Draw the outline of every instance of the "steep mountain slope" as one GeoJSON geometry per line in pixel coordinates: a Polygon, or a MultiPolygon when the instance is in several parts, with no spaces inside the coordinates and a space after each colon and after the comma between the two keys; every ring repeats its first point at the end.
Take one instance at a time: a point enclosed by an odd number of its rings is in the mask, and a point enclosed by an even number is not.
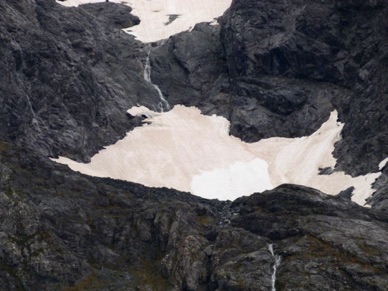
{"type": "Polygon", "coordinates": [[[0,114],[4,121],[0,125],[0,139],[33,148],[45,155],[65,154],[79,160],[86,160],[100,148],[119,139],[132,127],[139,122],[130,117],[126,112],[128,108],[139,103],[150,106],[158,101],[158,94],[143,78],[142,60],[145,56],[141,49],[141,44],[125,33],[120,32],[120,28],[139,23],[138,19],[130,15],[131,9],[126,6],[108,3],[92,6],[87,5],[80,9],[64,8],[52,1],[33,0],[7,1],[0,2],[0,44],[0,74],[2,78],[0,85],[0,114]]]}
{"type": "MultiPolygon", "coordinates": [[[[103,3],[75,8],[64,8],[50,0],[7,0],[0,2],[0,145],[0,287],[5,290],[272,290],[385,290],[388,285],[387,264],[388,218],[386,210],[387,184],[385,175],[378,180],[379,192],[373,198],[373,209],[363,208],[349,201],[347,191],[333,198],[308,187],[286,185],[231,202],[201,199],[190,194],[163,188],[150,188],[132,183],[84,176],[49,160],[47,156],[61,154],[79,160],[86,160],[100,148],[117,140],[142,120],[126,114],[126,110],[137,103],[152,107],[159,99],[157,91],[143,79],[143,65],[147,52],[141,43],[117,29],[137,22],[126,6],[103,3]]],[[[192,32],[174,36],[150,54],[155,71],[155,79],[174,105],[180,103],[199,106],[205,113],[218,113],[231,120],[233,133],[247,140],[261,139],[258,126],[266,127],[265,135],[300,135],[317,128],[331,109],[338,108],[341,119],[350,124],[344,131],[344,141],[338,146],[339,166],[354,174],[372,171],[387,154],[386,144],[386,58],[385,1],[349,1],[345,2],[295,1],[295,6],[285,1],[260,1],[240,0],[234,2],[219,26],[198,25],[192,32]],[[267,52],[258,46],[256,33],[266,28],[253,21],[268,21],[275,16],[272,34],[277,34],[275,29],[290,31],[289,21],[281,25],[275,21],[284,18],[308,23],[301,28],[318,29],[313,36],[319,40],[326,35],[320,29],[323,24],[332,25],[335,21],[322,21],[325,15],[342,16],[333,35],[346,38],[343,76],[334,67],[335,62],[320,50],[327,50],[323,38],[317,47],[290,45],[292,38],[280,37],[267,52]],[[307,71],[305,76],[297,70],[303,55],[310,56],[300,71],[307,71]],[[358,121],[366,130],[356,131],[358,121]],[[363,27],[355,25],[360,18],[364,20],[363,27]],[[364,28],[368,37],[359,36],[364,28]]]]}
{"type": "MultiPolygon", "coordinates": [[[[377,171],[379,163],[388,156],[388,100],[387,96],[388,80],[386,76],[388,65],[388,23],[385,16],[388,12],[387,1],[260,1],[240,0],[233,2],[231,7],[220,20],[220,26],[197,25],[191,33],[185,32],[172,37],[164,44],[155,49],[151,55],[151,62],[153,66],[153,82],[157,83],[171,103],[197,106],[206,114],[216,114],[226,117],[231,123],[230,134],[250,142],[273,136],[291,137],[308,135],[315,131],[328,117],[330,111],[336,109],[339,113],[339,120],[346,124],[341,134],[343,139],[336,144],[334,155],[337,159],[336,170],[342,170],[353,176],[377,171]]],[[[388,199],[386,192],[387,176],[384,172],[375,185],[377,191],[369,203],[377,207],[386,208],[388,199]]]]}
{"type": "Polygon", "coordinates": [[[278,290],[310,290],[316,288],[323,290],[384,290],[388,283],[387,269],[388,255],[386,244],[388,237],[388,217],[386,213],[360,207],[345,198],[328,196],[310,188],[290,185],[284,185],[273,190],[238,199],[234,203],[202,199],[189,194],[165,189],[154,189],[131,183],[83,176],[26,150],[1,142],[0,147],[0,171],[1,175],[0,194],[0,285],[6,290],[60,290],[67,286],[73,286],[67,290],[270,290],[273,283],[278,290]],[[275,278],[273,268],[276,258],[270,251],[270,244],[274,244],[274,254],[282,256],[275,278]]]}
{"type": "Polygon", "coordinates": [[[339,113],[339,120],[345,123],[342,140],[337,144],[335,154],[338,159],[337,169],[345,170],[353,176],[377,171],[378,163],[388,155],[387,96],[388,81],[385,73],[388,67],[388,23],[386,17],[388,6],[386,1],[267,1],[240,0],[233,2],[231,7],[220,20],[220,26],[197,25],[191,33],[185,32],[170,38],[167,43],[155,49],[151,57],[153,68],[153,80],[165,93],[171,103],[179,103],[183,100],[184,104],[197,106],[205,113],[223,115],[231,121],[231,133],[249,142],[272,136],[294,137],[311,134],[328,118],[329,112],[335,108],[339,113]]]}

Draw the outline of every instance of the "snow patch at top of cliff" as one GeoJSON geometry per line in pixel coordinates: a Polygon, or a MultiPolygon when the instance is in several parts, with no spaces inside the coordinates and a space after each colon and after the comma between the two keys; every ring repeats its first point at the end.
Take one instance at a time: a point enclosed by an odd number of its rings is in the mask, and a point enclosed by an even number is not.
{"type": "MultiPolygon", "coordinates": [[[[169,37],[180,32],[192,29],[197,23],[204,22],[211,22],[216,24],[216,18],[220,16],[230,7],[232,0],[129,0],[125,1],[111,0],[108,2],[121,3],[129,6],[133,9],[132,13],[140,18],[140,24],[124,30],[133,35],[139,40],[143,42],[155,42],[169,37]]],[[[68,0],[59,4],[66,6],[77,6],[81,4],[103,2],[106,0],[68,0]]]]}

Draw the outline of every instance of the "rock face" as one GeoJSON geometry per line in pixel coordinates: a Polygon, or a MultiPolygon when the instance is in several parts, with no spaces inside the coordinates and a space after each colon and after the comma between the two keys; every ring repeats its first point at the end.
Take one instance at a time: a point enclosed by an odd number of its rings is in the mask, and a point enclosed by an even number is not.
{"type": "Polygon", "coordinates": [[[229,78],[223,48],[219,38],[220,28],[217,26],[211,26],[203,23],[196,25],[190,33],[184,32],[171,37],[164,44],[152,49],[150,55],[152,66],[152,72],[151,77],[153,82],[159,86],[165,95],[166,99],[172,104],[180,104],[199,107],[204,112],[208,114],[216,113],[227,118],[230,105],[229,89],[229,78]]]}
{"type": "Polygon", "coordinates": [[[67,155],[79,160],[86,160],[104,145],[112,143],[123,136],[127,130],[140,122],[128,115],[125,110],[138,103],[151,105],[159,100],[158,93],[147,83],[143,80],[143,66],[141,61],[145,56],[140,44],[127,34],[120,32],[120,28],[138,23],[139,19],[130,15],[131,8],[111,3],[102,3],[94,5],[85,5],[80,8],[64,8],[52,1],[45,0],[24,0],[20,1],[3,1],[0,5],[0,52],[2,56],[0,63],[0,75],[3,76],[0,85],[0,113],[2,121],[0,127],[0,139],[33,148],[45,155],[67,155]]]}
{"type": "Polygon", "coordinates": [[[153,79],[173,104],[184,100],[185,104],[198,106],[206,114],[218,113],[231,121],[231,133],[249,142],[272,136],[294,137],[311,134],[326,120],[333,109],[339,110],[339,120],[344,122],[343,139],[337,144],[335,154],[338,159],[337,169],[344,170],[353,175],[358,175],[377,171],[377,165],[388,155],[387,96],[388,83],[385,72],[388,66],[387,49],[388,35],[386,15],[388,10],[387,1],[268,1],[241,0],[233,2],[231,8],[220,18],[220,27],[211,27],[204,24],[197,25],[192,32],[171,37],[167,42],[152,53],[153,79]],[[202,96],[192,99],[188,96],[202,96]]]}
{"type": "MultiPolygon", "coordinates": [[[[386,290],[388,265],[387,168],[376,183],[378,191],[370,201],[372,209],[360,207],[350,201],[345,193],[337,197],[330,197],[313,189],[294,185],[283,185],[273,190],[226,202],[201,199],[190,194],[163,188],[149,188],[136,184],[84,176],[49,160],[48,155],[62,154],[74,159],[85,160],[102,146],[117,140],[140,121],[126,114],[126,110],[137,103],[150,106],[158,102],[158,93],[143,78],[143,63],[148,49],[117,29],[139,21],[128,14],[129,8],[111,3],[65,8],[50,0],[8,0],[0,2],[0,178],[0,287],[5,290],[272,290],[386,290]]],[[[240,0],[234,2],[218,26],[197,25],[192,32],[174,36],[150,54],[155,71],[152,77],[173,104],[195,105],[208,114],[219,113],[232,121],[231,132],[249,142],[272,135],[295,136],[307,133],[319,126],[333,108],[339,110],[341,120],[346,122],[343,139],[337,146],[338,166],[354,174],[374,170],[387,153],[386,102],[387,81],[384,75],[387,67],[387,4],[383,1],[292,1],[264,1],[240,0]]]]}
{"type": "Polygon", "coordinates": [[[6,290],[58,290],[66,287],[73,290],[271,290],[275,258],[269,250],[269,244],[274,244],[274,254],[282,257],[277,269],[275,282],[276,290],[310,290],[316,288],[324,290],[384,290],[388,283],[387,269],[388,253],[386,247],[388,236],[388,218],[386,213],[360,207],[346,199],[331,197],[312,189],[293,185],[285,185],[272,190],[239,199],[232,203],[206,200],[188,194],[166,189],[154,189],[126,182],[83,176],[26,150],[1,142],[0,147],[0,217],[1,221],[0,284],[6,290]]]}
{"type": "Polygon", "coordinates": [[[387,211],[388,209],[388,167],[384,167],[382,170],[382,174],[377,180],[374,185],[374,188],[377,189],[375,193],[368,200],[368,204],[377,209],[381,209],[387,211]]]}
{"type": "Polygon", "coordinates": [[[385,250],[381,252],[375,251],[381,248],[387,238],[387,215],[363,209],[339,197],[329,197],[314,190],[293,185],[283,185],[274,190],[252,195],[251,197],[238,199],[232,204],[232,208],[237,206],[240,214],[232,220],[232,226],[241,227],[255,234],[266,237],[277,242],[277,252],[282,258],[281,263],[278,269],[276,286],[281,290],[311,290],[318,286],[322,290],[373,290],[383,290],[388,278],[386,274],[386,259],[388,254],[385,250]],[[364,261],[366,257],[374,262],[373,267],[364,261]]]}

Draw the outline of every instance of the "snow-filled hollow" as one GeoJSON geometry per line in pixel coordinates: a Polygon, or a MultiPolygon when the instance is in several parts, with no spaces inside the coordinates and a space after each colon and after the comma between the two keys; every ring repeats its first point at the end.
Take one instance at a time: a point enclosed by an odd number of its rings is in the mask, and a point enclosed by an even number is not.
{"type": "MultiPolygon", "coordinates": [[[[319,175],[319,168],[334,168],[336,162],[332,155],[334,143],[340,139],[340,134],[343,124],[337,122],[337,113],[333,111],[328,120],[312,135],[293,139],[276,137],[262,140],[256,143],[249,144],[229,135],[229,122],[222,117],[201,115],[199,109],[176,106],[170,112],[156,113],[144,107],[133,107],[128,112],[133,115],[143,114],[149,117],[144,125],[128,133],[126,137],[96,154],[87,165],[62,157],[54,161],[65,164],[74,170],[89,175],[101,177],[109,177],[138,183],[152,187],[166,187],[189,192],[202,197],[211,199],[230,200],[243,196],[273,188],[284,183],[298,184],[316,188],[326,193],[335,195],[351,186],[355,187],[352,200],[364,206],[367,198],[374,192],[371,185],[382,173],[373,173],[353,178],[342,172],[335,172],[329,175],[319,175]]],[[[214,22],[230,5],[232,0],[131,0],[125,1],[111,0],[108,2],[123,3],[133,8],[132,14],[136,15],[141,19],[141,24],[124,30],[144,42],[152,42],[165,39],[174,34],[193,28],[197,22],[214,22]]],[[[87,3],[105,2],[105,0],[69,0],[59,3],[66,6],[76,6],[87,3]]],[[[379,164],[380,171],[386,164],[388,158],[379,164]]]]}
{"type": "Polygon", "coordinates": [[[325,193],[335,195],[351,186],[355,187],[352,200],[360,205],[365,205],[366,200],[374,191],[370,185],[380,176],[381,172],[373,173],[357,177],[352,177],[342,172],[335,172],[329,175],[319,175],[319,168],[334,167],[336,162],[332,155],[335,142],[339,140],[343,124],[337,121],[337,112],[333,111],[327,121],[312,135],[299,138],[282,138],[276,137],[265,139],[255,143],[246,143],[235,137],[229,135],[229,123],[224,117],[202,115],[197,108],[178,105],[168,112],[162,113],[154,112],[144,107],[134,107],[127,111],[132,115],[143,115],[148,116],[143,125],[128,133],[125,138],[101,151],[92,158],[90,163],[82,164],[63,157],[54,160],[60,163],[66,164],[72,169],[91,176],[107,177],[139,183],[151,187],[166,187],[188,192],[209,199],[233,200],[239,197],[274,188],[283,183],[299,184],[315,188],[325,193]]]}

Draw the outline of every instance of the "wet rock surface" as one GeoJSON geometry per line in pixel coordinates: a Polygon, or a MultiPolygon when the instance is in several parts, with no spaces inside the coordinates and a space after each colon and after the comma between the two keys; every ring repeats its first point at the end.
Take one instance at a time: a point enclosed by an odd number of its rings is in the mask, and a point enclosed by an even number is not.
{"type": "Polygon", "coordinates": [[[180,33],[171,37],[163,44],[151,50],[150,56],[152,67],[152,81],[158,85],[164,93],[167,100],[172,104],[180,104],[199,107],[204,112],[208,114],[217,114],[229,118],[229,80],[224,51],[219,38],[220,30],[220,26],[211,26],[205,23],[201,23],[196,25],[191,32],[186,32],[180,33]]]}
{"type": "MultiPolygon", "coordinates": [[[[152,107],[160,98],[152,86],[143,80],[143,66],[148,48],[119,31],[120,27],[138,23],[138,19],[129,15],[130,8],[109,3],[67,9],[49,0],[8,0],[0,3],[0,157],[0,287],[5,290],[272,290],[384,290],[388,284],[388,263],[387,166],[376,183],[378,190],[369,202],[373,209],[363,208],[350,201],[348,192],[333,198],[311,188],[285,184],[273,190],[230,201],[207,200],[185,193],[164,188],[148,188],[138,184],[84,176],[49,160],[46,156],[59,154],[85,161],[101,147],[117,140],[142,121],[126,114],[127,108],[138,103],[152,107]],[[275,271],[277,256],[282,258],[275,271]]],[[[314,1],[280,2],[240,0],[234,2],[219,26],[197,25],[192,32],[179,34],[151,52],[151,61],[155,70],[152,77],[173,104],[196,105],[206,114],[218,113],[232,122],[231,132],[247,141],[275,135],[296,136],[306,134],[319,126],[334,107],[340,112],[340,119],[346,122],[342,142],[336,147],[340,167],[354,174],[375,169],[386,153],[386,80],[384,76],[386,65],[386,5],[384,1],[362,1],[330,2],[314,1]]]]}

